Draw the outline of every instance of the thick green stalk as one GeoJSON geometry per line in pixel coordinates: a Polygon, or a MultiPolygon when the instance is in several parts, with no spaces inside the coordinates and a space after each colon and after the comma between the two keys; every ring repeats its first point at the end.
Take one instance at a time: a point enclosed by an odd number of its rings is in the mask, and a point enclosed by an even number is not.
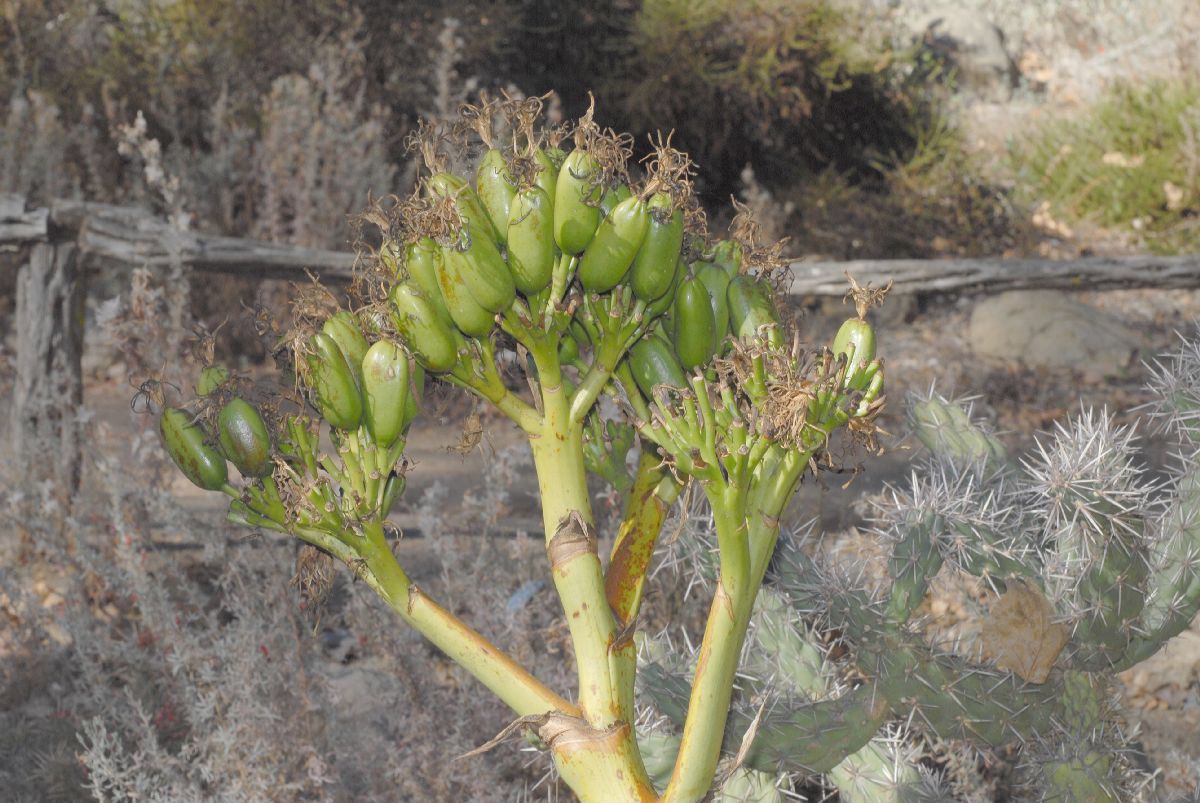
{"type": "Polygon", "coordinates": [[[562,387],[543,385],[544,423],[541,433],[530,441],[538,480],[547,544],[553,579],[565,612],[575,650],[578,667],[580,705],[588,721],[595,727],[608,727],[617,721],[608,668],[608,649],[616,636],[616,624],[604,594],[602,571],[596,548],[596,538],[583,463],[582,434],[578,426],[569,425],[562,387]]]}
{"type": "Polygon", "coordinates": [[[670,803],[700,800],[709,792],[716,771],[730,705],[735,672],[756,597],[779,534],[779,518],[797,484],[808,458],[806,453],[788,452],[774,465],[775,471],[761,474],[754,494],[747,494],[741,489],[730,489],[734,498],[710,494],[721,555],[721,573],[712,603],[694,675],[692,690],[676,763],[662,799],[670,803]]]}
{"type": "Polygon", "coordinates": [[[582,803],[649,803],[658,800],[654,788],[644,768],[632,725],[626,721],[601,730],[595,729],[580,719],[553,714],[537,729],[541,738],[550,745],[558,772],[582,803]]]}
{"type": "Polygon", "coordinates": [[[733,680],[753,605],[757,584],[750,584],[745,509],[739,505],[733,510],[713,499],[713,511],[718,539],[721,545],[721,573],[717,583],[695,669],[692,690],[678,754],[671,778],[663,796],[663,801],[694,801],[702,799],[711,786],[719,758],[725,725],[731,701],[733,680]],[[725,547],[739,543],[741,547],[728,554],[725,547]]]}
{"type": "Polygon", "coordinates": [[[670,802],[699,801],[706,795],[712,784],[718,761],[732,694],[732,686],[738,658],[753,604],[752,598],[747,602],[745,594],[736,599],[730,596],[722,582],[718,582],[701,645],[679,751],[671,778],[661,800],[670,802]]]}
{"type": "Polygon", "coordinates": [[[542,391],[543,415],[540,431],[529,439],[538,480],[552,577],[565,613],[577,662],[580,717],[555,738],[547,738],[561,773],[578,796],[584,801],[653,800],[653,789],[638,751],[632,725],[633,673],[614,672],[609,660],[618,637],[617,624],[606,598],[584,465],[582,425],[571,420],[569,404],[555,350],[536,344],[531,351],[537,364],[542,391]]]}
{"type": "Polygon", "coordinates": [[[747,515],[752,578],[756,578],[755,590],[760,585],[778,540],[781,515],[794,494],[816,446],[804,451],[787,451],[776,449],[764,459],[752,487],[753,492],[747,503],[747,515]]]}
{"type": "Polygon", "coordinates": [[[608,667],[608,651],[616,636],[616,625],[604,595],[601,567],[596,551],[596,537],[587,501],[582,469],[575,466],[582,459],[575,437],[557,441],[553,432],[549,432],[533,444],[534,463],[537,469],[547,536],[547,550],[554,582],[564,609],[577,659],[580,704],[588,721],[597,727],[609,727],[619,718],[613,695],[613,686],[608,667]],[[579,473],[578,482],[570,475],[579,473]]]}

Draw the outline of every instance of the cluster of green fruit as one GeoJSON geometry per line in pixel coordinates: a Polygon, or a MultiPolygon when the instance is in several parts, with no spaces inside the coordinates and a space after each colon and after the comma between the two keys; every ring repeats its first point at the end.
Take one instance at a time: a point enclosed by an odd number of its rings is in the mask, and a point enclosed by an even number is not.
{"type": "MultiPolygon", "coordinates": [[[[731,239],[707,248],[702,237],[689,235],[685,226],[686,190],[665,171],[650,176],[638,190],[611,175],[622,172],[605,165],[582,136],[568,153],[530,137],[509,156],[492,146],[481,157],[472,183],[446,172],[436,172],[424,181],[424,203],[443,212],[438,236],[411,226],[403,243],[389,238],[379,250],[380,261],[395,280],[389,295],[396,327],[420,364],[434,373],[451,372],[459,363],[466,338],[485,339],[515,309],[533,312],[562,303],[568,291],[577,286],[581,299],[613,298],[623,314],[652,332],[635,345],[629,359],[644,392],[657,383],[683,387],[685,373],[705,364],[722,349],[727,335],[750,338],[764,325],[780,323],[768,284],[743,271],[744,245],[731,239]]],[[[560,362],[575,363],[582,347],[598,345],[585,323],[574,321],[560,343],[560,362]]],[[[677,152],[659,150],[668,163],[677,152]]]]}
{"type": "Polygon", "coordinates": [[[294,411],[280,414],[273,404],[257,405],[246,399],[224,365],[206,366],[196,386],[198,411],[164,405],[159,417],[159,429],[166,451],[184,475],[201,489],[224,492],[232,498],[231,519],[283,532],[294,526],[331,529],[341,525],[337,512],[344,495],[319,480],[323,474],[338,478],[341,489],[356,491],[349,507],[364,511],[388,511],[404,489],[404,476],[396,465],[403,452],[405,436],[417,414],[424,385],[424,373],[393,340],[381,339],[369,344],[354,315],[340,310],[324,320],[319,330],[305,340],[298,372],[309,392],[307,399],[329,425],[337,447],[354,449],[354,460],[344,455],[340,465],[321,457],[314,421],[293,404],[294,411]],[[239,491],[230,482],[227,464],[231,463],[249,483],[239,491]],[[289,506],[284,500],[298,495],[306,503],[289,506]],[[263,409],[270,409],[270,426],[263,409]]]}
{"type": "MultiPolygon", "coordinates": [[[[620,378],[625,390],[653,402],[655,387],[689,389],[689,374],[699,369],[713,380],[713,358],[727,355],[734,341],[778,349],[784,344],[779,312],[752,238],[709,241],[694,221],[687,157],[660,142],[646,180],[635,186],[629,179],[619,139],[595,126],[587,115],[579,124],[569,152],[535,133],[529,121],[513,126],[511,148],[486,147],[470,181],[447,170],[426,150],[430,173],[399,208],[398,225],[389,227],[376,255],[383,291],[355,312],[337,311],[291,340],[297,377],[311,405],[341,438],[365,428],[357,438],[390,452],[415,418],[427,370],[493,399],[505,391],[495,371],[492,341],[497,326],[515,336],[554,332],[559,364],[575,366],[582,378],[597,362],[620,378]],[[474,379],[490,371],[486,388],[474,379]]],[[[275,438],[253,404],[229,392],[224,374],[198,391],[203,398],[222,387],[220,415],[197,416],[177,407],[164,410],[160,427],[168,450],[189,480],[210,491],[227,489],[227,459],[251,480],[272,473],[272,444],[284,460],[299,460],[312,420],[280,415],[275,438]]],[[[863,391],[876,378],[874,333],[860,316],[846,322],[832,345],[832,353],[846,360],[845,389],[863,391]]],[[[485,106],[479,117],[494,116],[497,109],[485,106]]]]}
{"type": "MultiPolygon", "coordinates": [[[[271,438],[266,424],[258,409],[243,398],[233,397],[220,407],[214,432],[202,423],[194,414],[183,408],[165,407],[159,417],[160,434],[168,453],[187,479],[202,489],[213,491],[225,489],[229,481],[227,462],[232,462],[243,475],[249,477],[261,477],[271,472],[271,438]]],[[[196,392],[203,397],[207,397],[228,381],[228,371],[220,366],[211,366],[202,371],[196,392]]]]}

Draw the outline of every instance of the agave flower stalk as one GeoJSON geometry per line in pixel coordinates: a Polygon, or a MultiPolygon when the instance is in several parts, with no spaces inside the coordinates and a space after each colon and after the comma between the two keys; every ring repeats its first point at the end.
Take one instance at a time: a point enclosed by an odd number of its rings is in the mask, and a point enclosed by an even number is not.
{"type": "Polygon", "coordinates": [[[254,401],[265,421],[254,441],[220,452],[230,435],[213,412],[233,404],[246,416],[248,385],[213,368],[194,421],[172,412],[166,444],[181,466],[205,465],[190,475],[231,496],[231,520],[292,535],[343,562],[397,613],[513,710],[516,728],[532,729],[546,745],[561,777],[583,801],[700,800],[714,787],[742,647],[788,501],[838,429],[866,438],[882,402],[882,366],[874,357],[874,334],[860,312],[853,347],[787,347],[767,276],[778,261],[778,250],[760,246],[744,217],[737,247],[710,243],[692,197],[688,159],[660,140],[642,183],[628,175],[629,140],[594,124],[590,110],[574,128],[574,150],[564,158],[534,127],[539,101],[484,102],[466,115],[487,149],[474,182],[447,172],[438,137],[427,137],[422,148],[430,172],[410,198],[369,216],[383,227],[382,243],[358,280],[351,310],[335,307],[328,293],[305,297],[284,355],[295,369],[296,387],[254,401]],[[574,701],[550,689],[494,644],[417,588],[390,548],[385,521],[405,485],[404,448],[427,376],[461,387],[507,416],[528,439],[539,488],[548,567],[573,646],[578,678],[574,701]],[[638,735],[636,626],[655,547],[670,508],[691,482],[701,490],[711,509],[719,555],[718,577],[670,772],[657,787],[647,769],[638,735]],[[606,570],[587,484],[589,472],[601,474],[628,496],[606,570]],[[217,472],[235,452],[247,467],[239,488],[217,472]],[[512,147],[496,143],[491,116],[510,115],[512,147]],[[524,370],[528,394],[498,367],[507,363],[524,370]],[[630,478],[626,459],[637,448],[637,470],[630,478]]]}

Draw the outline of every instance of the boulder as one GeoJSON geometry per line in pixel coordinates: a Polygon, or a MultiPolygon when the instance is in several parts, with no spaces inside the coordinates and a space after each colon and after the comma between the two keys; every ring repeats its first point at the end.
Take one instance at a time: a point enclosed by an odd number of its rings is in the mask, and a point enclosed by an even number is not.
{"type": "Polygon", "coordinates": [[[976,10],[952,5],[932,12],[919,19],[917,30],[924,46],[931,55],[942,60],[955,70],[959,91],[986,101],[998,102],[1008,100],[1017,84],[1018,72],[1015,62],[1008,52],[1003,31],[976,10]]]}
{"type": "Polygon", "coordinates": [[[969,325],[969,343],[976,355],[1021,362],[1029,366],[1056,369],[1073,368],[1094,376],[1120,375],[1132,366],[1148,346],[1141,334],[1114,316],[1056,291],[1013,291],[985,299],[974,306],[969,325]]]}

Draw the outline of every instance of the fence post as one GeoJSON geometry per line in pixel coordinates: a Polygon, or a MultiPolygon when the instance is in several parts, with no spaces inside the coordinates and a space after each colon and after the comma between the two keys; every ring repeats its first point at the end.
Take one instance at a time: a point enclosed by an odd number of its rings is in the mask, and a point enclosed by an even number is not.
{"type": "Polygon", "coordinates": [[[78,417],[83,395],[81,362],[85,292],[84,279],[75,243],[38,243],[31,248],[29,262],[17,272],[15,329],[17,337],[16,372],[11,413],[11,431],[16,467],[23,477],[33,482],[52,481],[59,500],[67,509],[79,488],[81,473],[81,429],[78,417]]]}

